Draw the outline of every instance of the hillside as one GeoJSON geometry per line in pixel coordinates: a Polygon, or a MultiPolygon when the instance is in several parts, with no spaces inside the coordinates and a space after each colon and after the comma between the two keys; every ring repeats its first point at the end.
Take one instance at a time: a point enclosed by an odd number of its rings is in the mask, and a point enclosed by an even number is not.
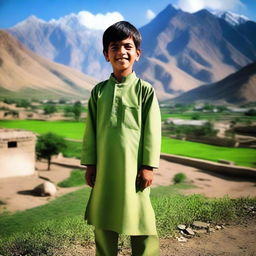
{"type": "Polygon", "coordinates": [[[1,97],[16,97],[35,98],[39,99],[46,98],[84,98],[88,96],[91,89],[96,82],[96,80],[84,74],[63,65],[54,63],[36,55],[36,54],[28,50],[16,39],[3,30],[0,30],[0,87],[1,97]]]}
{"type": "Polygon", "coordinates": [[[216,102],[225,103],[237,104],[251,102],[256,101],[256,61],[255,63],[250,64],[238,71],[230,75],[224,79],[216,83],[200,86],[200,87],[187,92],[178,97],[173,100],[176,102],[190,103],[195,101],[202,102],[208,102],[212,101],[216,102]]]}

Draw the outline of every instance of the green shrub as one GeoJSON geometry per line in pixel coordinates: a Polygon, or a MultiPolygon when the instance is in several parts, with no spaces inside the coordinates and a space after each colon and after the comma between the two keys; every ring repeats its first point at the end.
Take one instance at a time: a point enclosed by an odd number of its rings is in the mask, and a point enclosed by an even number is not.
{"type": "Polygon", "coordinates": [[[178,173],[173,177],[173,181],[175,184],[184,182],[186,179],[187,178],[185,174],[183,173],[178,173]]]}

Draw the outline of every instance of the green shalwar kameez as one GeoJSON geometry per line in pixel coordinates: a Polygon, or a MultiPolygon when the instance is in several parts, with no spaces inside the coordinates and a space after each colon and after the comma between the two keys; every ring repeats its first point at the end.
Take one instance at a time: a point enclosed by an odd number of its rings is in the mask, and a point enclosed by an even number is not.
{"type": "Polygon", "coordinates": [[[159,164],[161,137],[161,120],[159,107],[153,87],[148,83],[136,77],[134,71],[120,83],[111,75],[109,79],[98,84],[93,89],[88,104],[88,112],[81,160],[81,164],[86,165],[96,165],[97,169],[96,181],[91,193],[89,201],[86,209],[85,218],[89,224],[93,225],[99,229],[114,231],[121,234],[134,235],[156,235],[155,215],[149,198],[150,188],[142,190],[136,186],[136,179],[138,172],[143,165],[150,166],[158,168],[159,164]]]}

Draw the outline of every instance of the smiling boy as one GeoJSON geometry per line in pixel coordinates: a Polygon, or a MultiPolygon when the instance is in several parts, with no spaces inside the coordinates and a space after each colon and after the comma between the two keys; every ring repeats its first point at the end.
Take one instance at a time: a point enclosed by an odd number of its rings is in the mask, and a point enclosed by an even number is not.
{"type": "Polygon", "coordinates": [[[161,136],[161,122],[159,106],[153,87],[148,83],[138,78],[133,70],[134,62],[139,60],[141,53],[140,47],[141,35],[135,27],[126,21],[122,21],[114,24],[105,31],[103,37],[103,52],[107,61],[111,63],[113,71],[109,79],[98,84],[93,88],[88,104],[88,111],[82,152],[81,163],[87,166],[86,177],[88,185],[92,187],[90,198],[87,205],[85,216],[87,222],[95,227],[96,255],[105,256],[117,256],[118,234],[131,235],[132,255],[141,256],[159,256],[159,243],[156,229],[154,212],[149,198],[150,188],[153,178],[153,168],[158,168],[159,163],[161,136]]]}

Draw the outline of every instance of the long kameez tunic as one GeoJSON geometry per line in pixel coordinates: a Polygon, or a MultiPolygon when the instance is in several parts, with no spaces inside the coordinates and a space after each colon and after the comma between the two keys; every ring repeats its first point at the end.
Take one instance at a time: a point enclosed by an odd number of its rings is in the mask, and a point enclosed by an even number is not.
{"type": "Polygon", "coordinates": [[[136,186],[136,178],[139,171],[143,165],[158,168],[159,164],[161,137],[161,120],[158,102],[153,87],[148,83],[136,77],[134,72],[119,82],[111,75],[109,79],[96,85],[93,89],[88,104],[88,110],[81,161],[82,165],[96,165],[97,172],[95,184],[92,190],[87,206],[85,216],[87,223],[93,225],[97,228],[109,230],[128,235],[156,235],[155,215],[149,197],[150,189],[149,187],[143,190],[136,186]]]}

